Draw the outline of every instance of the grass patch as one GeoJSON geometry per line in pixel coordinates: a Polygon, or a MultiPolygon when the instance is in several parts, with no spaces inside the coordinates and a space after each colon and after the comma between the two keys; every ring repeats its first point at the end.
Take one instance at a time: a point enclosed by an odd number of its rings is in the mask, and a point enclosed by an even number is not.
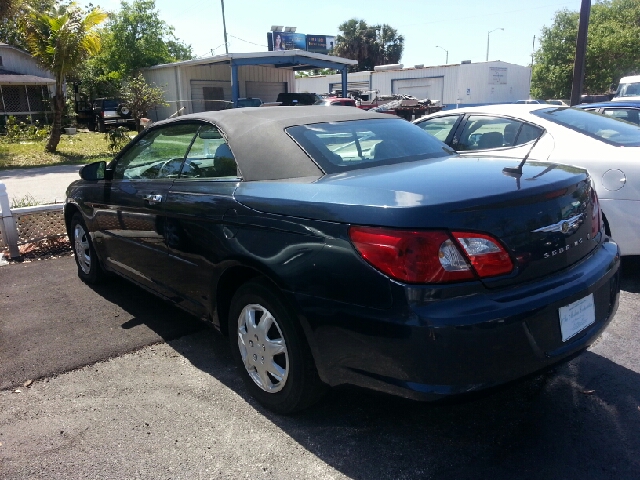
{"type": "Polygon", "coordinates": [[[68,136],[63,134],[56,153],[53,154],[45,151],[46,140],[39,142],[27,142],[15,144],[0,143],[0,169],[37,167],[70,164],[85,164],[101,160],[110,161],[114,155],[110,150],[104,134],[89,132],[81,132],[75,135],[68,136]]]}
{"type": "Polygon", "coordinates": [[[27,194],[21,198],[13,197],[11,201],[10,209],[20,208],[24,207],[35,206],[42,204],[44,202],[40,202],[31,195],[27,194]]]}

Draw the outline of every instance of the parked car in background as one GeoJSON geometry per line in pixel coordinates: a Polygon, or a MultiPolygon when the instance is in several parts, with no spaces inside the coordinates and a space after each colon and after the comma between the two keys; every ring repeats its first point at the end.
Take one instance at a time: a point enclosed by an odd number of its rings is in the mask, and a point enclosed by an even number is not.
{"type": "Polygon", "coordinates": [[[132,117],[130,109],[119,99],[115,98],[96,98],[92,105],[93,123],[93,127],[96,132],[104,132],[108,127],[126,126],[131,129],[135,129],[135,119],[132,117]]]}
{"type": "Polygon", "coordinates": [[[324,103],[324,99],[317,94],[313,93],[302,92],[300,93],[279,93],[277,99],[281,106],[289,106],[312,105],[321,105],[324,103]]]}
{"type": "Polygon", "coordinates": [[[585,110],[602,114],[617,119],[640,125],[640,99],[638,100],[615,101],[589,104],[582,104],[575,107],[580,108],[585,110]]]}
{"type": "Polygon", "coordinates": [[[344,98],[330,97],[324,99],[323,106],[349,106],[356,107],[356,101],[351,98],[344,98]]]}
{"type": "Polygon", "coordinates": [[[547,99],[546,102],[547,104],[563,106],[570,106],[570,100],[566,99],[547,99]]]}
{"type": "Polygon", "coordinates": [[[263,105],[262,99],[258,98],[252,98],[248,97],[246,98],[239,98],[237,104],[237,108],[252,107],[259,107],[263,105]]]}
{"type": "Polygon", "coordinates": [[[534,99],[527,99],[523,100],[519,100],[512,103],[516,104],[546,104],[547,102],[546,100],[534,99]]]}
{"type": "Polygon", "coordinates": [[[640,100],[640,75],[634,75],[621,78],[617,89],[612,99],[610,100],[617,101],[636,100],[640,100]]]}
{"type": "Polygon", "coordinates": [[[580,104],[589,104],[593,103],[611,101],[611,96],[607,94],[584,94],[586,95],[581,95],[580,100],[580,104]]]}
{"type": "Polygon", "coordinates": [[[212,321],[228,337],[238,369],[249,391],[262,405],[284,414],[316,402],[326,385],[353,384],[411,398],[429,400],[479,390],[519,378],[573,357],[598,337],[617,310],[619,291],[619,257],[617,245],[604,234],[598,199],[587,172],[579,168],[530,162],[522,167],[522,183],[503,173],[519,164],[516,159],[462,158],[425,132],[402,119],[352,108],[280,107],[203,112],[155,123],[132,141],[110,163],[98,162],[82,167],[81,179],[69,185],[64,213],[81,280],[97,283],[105,271],[115,272],[204,319],[212,321]]]}
{"type": "Polygon", "coordinates": [[[463,155],[485,155],[523,158],[528,155],[529,160],[556,162],[575,165],[588,169],[593,178],[606,219],[607,230],[619,244],[623,255],[640,255],[640,247],[640,182],[640,127],[592,113],[580,109],[542,105],[488,105],[481,107],[474,107],[445,111],[419,119],[415,123],[463,155]]]}

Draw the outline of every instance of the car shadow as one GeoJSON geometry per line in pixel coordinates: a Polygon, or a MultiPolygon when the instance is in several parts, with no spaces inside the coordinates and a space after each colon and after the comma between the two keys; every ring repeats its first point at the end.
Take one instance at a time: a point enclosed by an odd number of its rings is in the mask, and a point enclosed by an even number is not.
{"type": "MultiPolygon", "coordinates": [[[[172,307],[169,312],[179,323],[192,321],[201,326],[191,335],[176,338],[164,321],[158,322],[155,313],[148,311],[148,304],[139,302],[139,290],[124,281],[117,280],[106,286],[95,287],[96,291],[128,311],[134,317],[121,325],[124,330],[143,323],[167,340],[171,347],[197,368],[218,380],[293,439],[306,450],[349,478],[360,479],[406,478],[505,479],[569,478],[602,479],[611,478],[640,479],[640,374],[592,350],[553,370],[479,395],[443,403],[420,403],[350,387],[331,389],[320,403],[307,410],[292,416],[279,416],[265,409],[249,396],[235,368],[227,339],[186,314],[176,315],[172,307]]],[[[632,293],[638,293],[637,257],[623,260],[622,289],[632,293]]],[[[638,361],[626,358],[632,364],[638,361]]]]}
{"type": "Polygon", "coordinates": [[[320,403],[296,415],[282,416],[271,413],[249,396],[233,365],[227,339],[210,331],[168,342],[170,346],[200,370],[207,373],[235,392],[252,408],[259,412],[309,452],[348,477],[353,479],[416,478],[496,479],[579,478],[640,478],[640,411],[640,375],[598,354],[589,351],[555,370],[478,395],[449,402],[432,404],[411,401],[350,387],[331,389],[320,403]]]}
{"type": "Polygon", "coordinates": [[[640,256],[624,256],[622,260],[621,290],[632,293],[640,293],[640,256]]]}
{"type": "Polygon", "coordinates": [[[113,276],[103,283],[89,286],[95,293],[129,313],[133,317],[121,324],[122,329],[129,330],[142,324],[153,331],[166,342],[196,332],[209,329],[207,324],[180,309],[161,300],[156,296],[122,278],[113,276]]]}

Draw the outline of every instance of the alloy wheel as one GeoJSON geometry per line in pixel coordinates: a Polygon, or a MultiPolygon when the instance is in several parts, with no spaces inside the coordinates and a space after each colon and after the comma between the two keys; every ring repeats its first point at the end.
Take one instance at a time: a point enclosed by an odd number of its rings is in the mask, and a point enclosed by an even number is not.
{"type": "Polygon", "coordinates": [[[238,345],[244,366],[253,382],[265,392],[274,393],[281,391],[285,386],[289,372],[289,358],[284,336],[276,319],[267,309],[258,304],[249,304],[244,307],[238,318],[238,345]]]}
{"type": "Polygon", "coordinates": [[[90,246],[87,234],[82,226],[77,223],[74,228],[74,244],[76,256],[78,264],[84,273],[88,275],[91,269],[91,261],[90,246]]]}

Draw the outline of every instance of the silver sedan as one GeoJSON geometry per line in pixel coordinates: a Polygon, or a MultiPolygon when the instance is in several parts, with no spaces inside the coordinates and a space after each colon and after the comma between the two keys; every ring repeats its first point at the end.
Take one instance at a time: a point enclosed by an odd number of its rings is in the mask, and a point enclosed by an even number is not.
{"type": "Polygon", "coordinates": [[[591,112],[570,108],[539,104],[500,104],[443,111],[415,120],[416,124],[451,147],[462,155],[524,158],[528,155],[527,161],[537,161],[568,164],[586,168],[591,173],[606,219],[608,231],[619,245],[623,255],[640,255],[640,147],[640,127],[635,125],[591,112]]]}

